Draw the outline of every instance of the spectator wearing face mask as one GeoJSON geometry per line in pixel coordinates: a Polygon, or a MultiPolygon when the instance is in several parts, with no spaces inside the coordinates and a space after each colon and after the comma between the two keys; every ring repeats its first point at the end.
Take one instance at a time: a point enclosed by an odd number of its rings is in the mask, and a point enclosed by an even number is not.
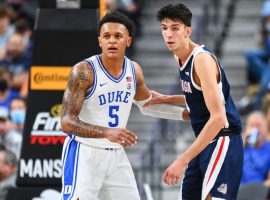
{"type": "Polygon", "coordinates": [[[253,112],[248,116],[246,125],[245,130],[243,135],[244,149],[244,153],[243,172],[241,181],[241,185],[252,183],[259,183],[267,185],[265,186],[270,186],[270,144],[266,140],[266,122],[264,117],[262,113],[258,112],[253,112]]]}
{"type": "Polygon", "coordinates": [[[19,97],[19,93],[11,89],[11,85],[13,80],[12,79],[12,74],[6,69],[2,67],[1,69],[0,67],[0,107],[5,107],[8,111],[10,108],[10,104],[13,98],[19,97]]]}
{"type": "Polygon", "coordinates": [[[11,102],[10,109],[10,115],[11,121],[14,125],[14,129],[19,132],[22,133],[23,133],[24,124],[25,120],[26,112],[26,104],[24,99],[22,98],[16,97],[18,98],[14,98],[11,102]]]}

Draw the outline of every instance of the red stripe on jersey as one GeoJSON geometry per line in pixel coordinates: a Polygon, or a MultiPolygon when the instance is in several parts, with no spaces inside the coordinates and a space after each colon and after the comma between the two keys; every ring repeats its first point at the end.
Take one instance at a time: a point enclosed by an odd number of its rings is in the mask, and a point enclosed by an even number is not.
{"type": "Polygon", "coordinates": [[[207,185],[213,173],[220,158],[223,148],[225,140],[225,137],[223,137],[222,140],[221,145],[218,151],[218,153],[213,166],[211,170],[211,172],[206,185],[207,185]]]}

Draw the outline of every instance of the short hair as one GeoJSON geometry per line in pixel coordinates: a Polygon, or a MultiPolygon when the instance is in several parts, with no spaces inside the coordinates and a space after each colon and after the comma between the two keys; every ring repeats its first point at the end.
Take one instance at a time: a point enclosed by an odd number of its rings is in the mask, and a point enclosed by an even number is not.
{"type": "Polygon", "coordinates": [[[134,35],[134,28],[135,30],[134,24],[128,17],[118,12],[114,11],[114,12],[107,13],[101,20],[99,23],[98,28],[98,34],[100,34],[100,30],[103,24],[108,23],[118,23],[123,25],[127,28],[129,35],[129,36],[133,37],[134,35]]]}
{"type": "Polygon", "coordinates": [[[16,33],[20,33],[19,34],[29,30],[31,30],[31,26],[29,22],[30,21],[28,21],[25,19],[18,19],[15,23],[15,27],[16,33]]]}
{"type": "Polygon", "coordinates": [[[14,98],[10,101],[10,106],[12,102],[18,100],[16,101],[20,101],[24,103],[25,107],[27,106],[27,99],[23,97],[19,96],[18,96],[14,98]]]}
{"type": "Polygon", "coordinates": [[[160,21],[165,20],[163,19],[167,18],[171,19],[175,21],[180,21],[184,23],[185,25],[190,27],[191,26],[192,14],[190,10],[183,4],[180,3],[175,5],[170,4],[163,7],[158,11],[157,16],[157,20],[160,21]]]}
{"type": "Polygon", "coordinates": [[[8,11],[6,7],[0,7],[0,19],[2,19],[8,17],[9,17],[8,11]]]}
{"type": "Polygon", "coordinates": [[[12,152],[8,150],[1,150],[0,152],[3,152],[4,154],[4,156],[3,163],[7,165],[10,165],[15,168],[18,166],[18,161],[15,154],[12,152]]]}

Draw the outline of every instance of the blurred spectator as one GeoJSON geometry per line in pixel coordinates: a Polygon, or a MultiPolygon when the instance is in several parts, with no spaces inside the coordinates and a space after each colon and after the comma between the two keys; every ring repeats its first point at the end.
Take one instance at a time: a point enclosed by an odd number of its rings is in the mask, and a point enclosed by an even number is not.
{"type": "Polygon", "coordinates": [[[250,86],[246,96],[244,96],[238,104],[240,113],[244,114],[251,110],[258,110],[261,108],[261,104],[262,98],[270,88],[269,86],[270,80],[270,69],[269,65],[270,53],[270,1],[265,1],[261,12],[262,22],[260,36],[259,48],[254,50],[247,51],[245,54],[248,66],[247,70],[248,78],[250,84],[259,84],[257,88],[254,93],[254,85],[250,86]],[[253,96],[257,93],[257,94],[254,98],[253,96]]]}
{"type": "Polygon", "coordinates": [[[267,124],[267,132],[266,139],[270,144],[270,93],[269,93],[264,97],[262,107],[262,111],[265,117],[267,124]]]}
{"type": "Polygon", "coordinates": [[[12,87],[17,89],[20,90],[23,84],[28,81],[28,73],[30,66],[30,62],[29,55],[25,52],[26,48],[26,46],[21,35],[16,33],[12,35],[7,44],[5,58],[0,62],[0,66],[1,65],[5,67],[13,74],[13,78],[12,87]]]}
{"type": "Polygon", "coordinates": [[[28,58],[31,58],[32,49],[33,45],[32,36],[32,30],[30,25],[28,21],[24,19],[19,19],[15,24],[15,32],[21,35],[23,39],[23,41],[26,46],[26,48],[25,53],[26,53],[28,58]]]}
{"type": "Polygon", "coordinates": [[[7,69],[1,68],[0,69],[0,107],[5,107],[8,111],[10,108],[10,104],[13,98],[19,97],[19,93],[11,89],[11,85],[13,80],[12,79],[12,75],[7,69]]]}
{"type": "Polygon", "coordinates": [[[23,132],[24,125],[26,113],[26,103],[24,99],[20,98],[15,98],[11,101],[10,110],[10,115],[11,121],[14,125],[14,129],[20,133],[22,134],[23,132]]]}
{"type": "Polygon", "coordinates": [[[6,0],[5,3],[5,4],[8,8],[9,17],[10,17],[12,23],[15,24],[18,20],[22,19],[27,20],[30,24],[32,29],[34,26],[34,18],[33,14],[28,11],[25,6],[27,1],[25,0],[6,0]]]}
{"type": "Polygon", "coordinates": [[[134,36],[139,37],[141,34],[140,24],[141,8],[142,0],[120,0],[118,4],[118,11],[121,12],[126,15],[134,22],[136,29],[136,35],[134,36]]]}
{"type": "Polygon", "coordinates": [[[270,144],[265,140],[266,134],[266,122],[264,116],[259,112],[252,112],[248,117],[246,126],[243,137],[244,145],[244,154],[243,173],[241,181],[241,185],[249,183],[262,183],[270,187],[270,144]]]}
{"type": "Polygon", "coordinates": [[[8,111],[4,108],[0,108],[0,141],[5,145],[6,149],[11,151],[15,154],[18,159],[20,155],[21,146],[22,142],[22,134],[14,129],[10,129],[8,118],[8,111]]]}
{"type": "Polygon", "coordinates": [[[14,32],[14,26],[11,26],[8,14],[7,9],[3,7],[0,7],[0,61],[3,57],[5,52],[5,47],[7,43],[8,40],[14,32]]]}
{"type": "Polygon", "coordinates": [[[110,12],[118,10],[117,9],[117,0],[105,0],[104,3],[105,1],[105,6],[106,12],[110,12]]]}
{"type": "Polygon", "coordinates": [[[17,170],[18,166],[18,162],[15,155],[11,152],[7,150],[3,150],[1,151],[0,152],[0,189],[6,188],[9,187],[15,187],[16,175],[17,170]]]}
{"type": "Polygon", "coordinates": [[[15,187],[17,170],[18,170],[18,162],[15,156],[12,152],[4,150],[0,150],[0,200],[5,200],[9,188],[14,187],[15,187]]]}

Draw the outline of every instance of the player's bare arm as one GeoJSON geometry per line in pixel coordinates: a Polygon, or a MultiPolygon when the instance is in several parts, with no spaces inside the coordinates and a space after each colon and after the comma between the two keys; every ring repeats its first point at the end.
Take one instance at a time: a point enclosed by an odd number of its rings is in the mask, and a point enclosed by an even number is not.
{"type": "Polygon", "coordinates": [[[180,106],[179,105],[185,106],[186,104],[185,100],[185,96],[183,95],[165,95],[158,93],[155,91],[151,91],[153,96],[152,100],[148,102],[146,102],[148,103],[144,105],[147,106],[160,103],[164,103],[169,104],[176,105],[180,106]]]}
{"type": "MultiPolygon", "coordinates": [[[[142,106],[145,107],[157,104],[164,104],[181,105],[185,105],[185,99],[184,95],[165,95],[158,93],[154,91],[149,91],[145,84],[143,74],[140,66],[136,63],[135,64],[136,73],[137,81],[137,87],[136,96],[133,98],[137,101],[145,100],[151,96],[152,96],[152,99],[150,99],[142,106]]],[[[184,120],[186,121],[190,119],[187,109],[184,109],[182,112],[182,120],[184,120]]]]}
{"type": "Polygon", "coordinates": [[[221,95],[218,86],[219,76],[219,72],[218,67],[214,59],[209,55],[205,53],[201,53],[195,58],[194,69],[194,79],[197,84],[201,86],[206,105],[210,113],[210,117],[208,121],[196,139],[189,148],[174,161],[168,168],[163,175],[163,179],[165,183],[170,184],[176,184],[184,172],[189,162],[203,150],[213,140],[220,130],[226,126],[226,116],[223,105],[222,106],[221,95]]]}
{"type": "Polygon", "coordinates": [[[220,81],[219,70],[216,62],[213,57],[206,53],[201,53],[195,58],[194,69],[194,74],[196,83],[201,86],[205,102],[208,109],[210,113],[210,117],[208,121],[195,141],[190,147],[186,153],[187,153],[189,160],[193,158],[201,152],[217,135],[221,129],[227,126],[227,120],[225,110],[222,101],[222,99],[218,83],[220,81]],[[199,78],[196,80],[196,76],[199,78]]]}
{"type": "Polygon", "coordinates": [[[138,63],[133,62],[135,66],[136,80],[137,78],[136,83],[137,83],[136,88],[136,95],[134,97],[135,100],[138,101],[144,100],[150,97],[151,95],[150,91],[145,84],[143,74],[141,68],[138,63]]]}
{"type": "Polygon", "coordinates": [[[91,138],[106,138],[113,142],[117,142],[121,145],[124,140],[126,145],[131,145],[136,142],[136,138],[135,134],[130,131],[126,129],[120,128],[110,128],[93,125],[84,122],[79,119],[78,116],[81,110],[86,92],[92,88],[93,82],[93,77],[94,77],[92,69],[86,61],[82,61],[74,66],[70,74],[67,87],[64,94],[63,101],[62,106],[63,104],[61,120],[62,130],[67,133],[71,133],[75,135],[80,137],[91,138]]]}
{"type": "Polygon", "coordinates": [[[143,74],[140,66],[136,63],[135,64],[135,68],[137,81],[137,85],[136,94],[134,98],[136,102],[142,113],[149,116],[175,120],[189,120],[189,116],[188,111],[184,109],[177,106],[167,105],[164,103],[154,103],[157,105],[154,105],[146,107],[145,105],[154,98],[155,99],[156,97],[162,95],[158,93],[153,91],[150,91],[145,84],[143,74]]]}

